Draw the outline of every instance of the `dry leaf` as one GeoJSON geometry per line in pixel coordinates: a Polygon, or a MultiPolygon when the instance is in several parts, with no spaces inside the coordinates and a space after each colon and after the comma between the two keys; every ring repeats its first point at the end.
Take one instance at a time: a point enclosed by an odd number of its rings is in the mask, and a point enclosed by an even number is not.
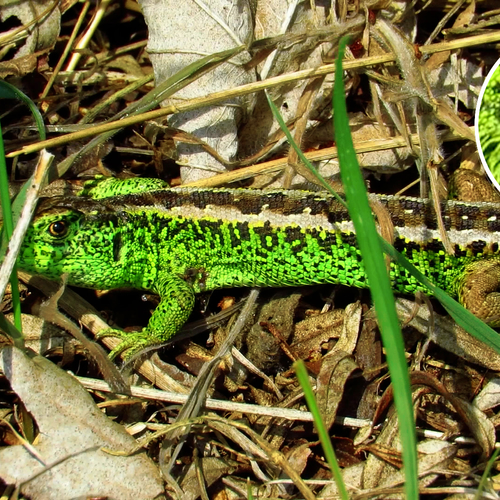
{"type": "Polygon", "coordinates": [[[59,8],[56,2],[43,0],[0,0],[0,18],[3,23],[11,17],[17,17],[25,27],[28,33],[24,42],[15,55],[16,58],[27,56],[43,49],[54,45],[60,32],[60,13],[59,8]]]}
{"type": "Polygon", "coordinates": [[[163,492],[162,481],[155,465],[144,453],[127,456],[115,456],[105,452],[101,448],[128,453],[135,449],[137,443],[122,427],[105,416],[78,381],[45,358],[37,356],[31,358],[18,349],[6,347],[1,350],[0,368],[9,380],[11,385],[35,420],[40,432],[33,447],[40,458],[36,458],[27,448],[21,445],[0,449],[0,476],[6,483],[20,485],[22,493],[39,500],[52,499],[60,500],[91,496],[118,498],[122,499],[153,498],[163,492]]]}
{"type": "MultiPolygon", "coordinates": [[[[230,4],[220,0],[208,2],[180,2],[176,0],[141,0],[140,2],[149,31],[148,50],[154,70],[157,85],[203,56],[246,44],[253,36],[252,16],[249,3],[245,0],[238,0],[230,4]]],[[[170,126],[192,133],[217,150],[220,155],[229,160],[234,158],[238,149],[237,128],[241,107],[245,107],[245,99],[238,98],[226,103],[175,115],[169,119],[170,126]]],[[[168,101],[169,105],[255,81],[255,72],[244,69],[242,65],[249,60],[249,55],[242,54],[219,66],[180,91],[168,101]]],[[[182,180],[188,182],[213,175],[217,171],[225,170],[221,164],[199,146],[190,144],[178,144],[178,149],[182,180]]]]}
{"type": "Polygon", "coordinates": [[[490,380],[487,384],[476,397],[472,403],[481,411],[486,411],[500,405],[500,379],[496,378],[490,380]]]}
{"type": "Polygon", "coordinates": [[[351,375],[358,367],[350,355],[342,351],[336,351],[325,356],[322,362],[320,372],[317,378],[317,403],[324,420],[327,428],[333,425],[338,410],[338,406],[343,397],[345,390],[345,384],[351,375]]]}
{"type": "Polygon", "coordinates": [[[229,464],[223,458],[208,457],[204,457],[186,467],[182,474],[182,480],[180,486],[183,492],[183,500],[195,500],[200,497],[200,474],[204,481],[205,488],[209,488],[212,484],[223,476],[230,476],[237,468],[236,464],[229,464]],[[200,471],[197,470],[199,467],[200,471]]]}

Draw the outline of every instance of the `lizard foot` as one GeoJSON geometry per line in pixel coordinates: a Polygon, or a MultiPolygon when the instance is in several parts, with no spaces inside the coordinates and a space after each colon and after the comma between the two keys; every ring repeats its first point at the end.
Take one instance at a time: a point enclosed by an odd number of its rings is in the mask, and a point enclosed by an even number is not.
{"type": "Polygon", "coordinates": [[[159,343],[146,328],[141,331],[133,332],[126,332],[122,330],[109,328],[99,333],[95,338],[100,339],[106,337],[115,337],[120,339],[123,341],[109,353],[109,358],[112,360],[121,354],[125,360],[145,348],[159,343]]]}

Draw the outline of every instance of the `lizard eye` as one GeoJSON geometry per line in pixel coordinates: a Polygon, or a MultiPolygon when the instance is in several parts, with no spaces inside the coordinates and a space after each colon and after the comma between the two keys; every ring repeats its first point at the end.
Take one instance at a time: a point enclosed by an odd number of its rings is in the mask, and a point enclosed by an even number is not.
{"type": "Polygon", "coordinates": [[[53,222],[49,227],[49,233],[53,236],[58,237],[62,237],[66,235],[68,231],[68,227],[66,223],[62,221],[56,221],[58,222],[53,222]]]}

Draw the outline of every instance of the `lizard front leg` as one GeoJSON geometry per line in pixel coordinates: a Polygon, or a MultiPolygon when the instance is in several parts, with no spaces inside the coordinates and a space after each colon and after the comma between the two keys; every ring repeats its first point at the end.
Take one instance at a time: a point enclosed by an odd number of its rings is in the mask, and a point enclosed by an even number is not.
{"type": "Polygon", "coordinates": [[[500,285],[500,259],[494,258],[485,258],[466,266],[462,275],[458,281],[457,292],[460,303],[475,315],[491,326],[496,327],[500,326],[500,292],[498,292],[500,285]]]}
{"type": "Polygon", "coordinates": [[[147,327],[138,332],[125,332],[121,330],[113,329],[105,330],[99,334],[98,338],[113,336],[123,340],[109,355],[111,359],[123,353],[125,359],[147,347],[165,342],[178,332],[190,316],[195,304],[195,295],[192,285],[181,277],[169,275],[163,278],[159,276],[155,291],[160,295],[160,301],[148,323],[147,327]]]}

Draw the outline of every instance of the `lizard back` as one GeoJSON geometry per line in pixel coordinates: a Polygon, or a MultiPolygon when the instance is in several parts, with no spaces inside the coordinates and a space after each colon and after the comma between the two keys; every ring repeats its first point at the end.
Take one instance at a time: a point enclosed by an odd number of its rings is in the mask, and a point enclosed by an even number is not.
{"type": "MultiPolygon", "coordinates": [[[[41,204],[37,219],[69,211],[79,213],[79,231],[86,236],[84,246],[92,247],[107,242],[110,268],[122,267],[125,283],[109,279],[106,288],[125,285],[152,290],[160,273],[176,273],[192,281],[195,291],[234,286],[279,286],[336,283],[365,287],[367,283],[352,224],[344,206],[333,197],[321,193],[275,190],[174,188],[150,191],[140,194],[119,195],[98,200],[83,197],[52,199],[41,204]]],[[[431,201],[408,197],[374,196],[390,216],[395,246],[435,283],[453,293],[456,277],[467,264],[483,257],[497,254],[500,235],[500,206],[494,203],[472,203],[449,201],[442,203],[443,221],[455,250],[455,256],[446,254],[441,241],[431,201]]],[[[405,271],[392,264],[391,275],[395,289],[409,293],[423,288],[405,271]]],[[[96,287],[96,281],[78,271],[77,285],[96,287]]]]}

